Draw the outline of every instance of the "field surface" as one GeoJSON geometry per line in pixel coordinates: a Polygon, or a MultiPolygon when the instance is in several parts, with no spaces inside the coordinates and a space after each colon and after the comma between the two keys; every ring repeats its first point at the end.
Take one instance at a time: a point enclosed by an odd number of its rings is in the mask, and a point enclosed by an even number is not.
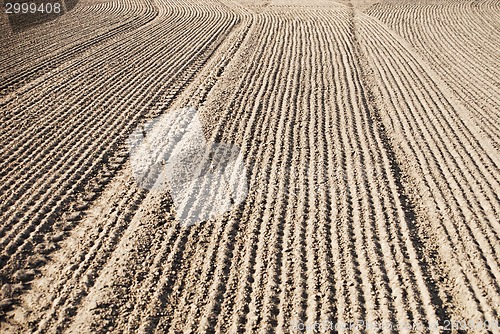
{"type": "Polygon", "coordinates": [[[310,0],[83,0],[66,2],[64,15],[22,28],[11,27],[13,21],[3,14],[0,24],[0,333],[164,333],[247,332],[292,333],[320,331],[373,332],[500,332],[500,1],[310,0]]]}

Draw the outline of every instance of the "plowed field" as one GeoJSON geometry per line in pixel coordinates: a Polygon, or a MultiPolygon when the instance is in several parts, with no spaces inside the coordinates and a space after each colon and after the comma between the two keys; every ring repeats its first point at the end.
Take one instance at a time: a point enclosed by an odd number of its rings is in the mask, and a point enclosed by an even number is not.
{"type": "Polygon", "coordinates": [[[11,27],[6,13],[0,23],[0,333],[74,333],[337,332],[500,332],[500,0],[465,1],[273,0],[81,0],[59,17],[21,29],[11,27]]]}

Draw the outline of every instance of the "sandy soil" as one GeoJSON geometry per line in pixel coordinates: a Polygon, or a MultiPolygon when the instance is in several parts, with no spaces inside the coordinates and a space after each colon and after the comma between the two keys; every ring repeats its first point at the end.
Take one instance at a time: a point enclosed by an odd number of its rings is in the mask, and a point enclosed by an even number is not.
{"type": "Polygon", "coordinates": [[[500,0],[486,1],[349,1],[149,0],[101,1],[83,0],[71,11],[56,19],[16,33],[10,31],[4,15],[0,25],[0,81],[1,139],[0,174],[0,333],[72,333],[289,332],[338,331],[369,332],[500,332],[500,225],[499,86],[500,0]],[[203,177],[191,176],[195,168],[203,177]]]}

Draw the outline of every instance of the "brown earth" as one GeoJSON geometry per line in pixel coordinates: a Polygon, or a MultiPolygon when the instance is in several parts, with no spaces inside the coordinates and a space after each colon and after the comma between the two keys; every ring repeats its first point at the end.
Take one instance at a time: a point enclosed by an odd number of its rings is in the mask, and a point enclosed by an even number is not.
{"type": "MultiPolygon", "coordinates": [[[[0,185],[0,329],[1,333],[182,332],[295,332],[321,330],[329,333],[331,325],[358,324],[347,331],[372,332],[376,323],[387,332],[403,332],[405,323],[413,331],[500,332],[500,229],[499,88],[500,0],[456,1],[204,0],[82,1],[66,15],[20,32],[11,32],[4,16],[1,22],[0,89],[1,128],[0,185]],[[231,144],[241,148],[248,190],[245,199],[226,212],[188,226],[180,223],[180,213],[189,217],[206,204],[202,195],[180,208],[168,190],[149,191],[137,183],[126,140],[137,126],[186,106],[198,109],[206,141],[231,144]]],[[[224,182],[201,185],[223,189],[224,182]]]]}

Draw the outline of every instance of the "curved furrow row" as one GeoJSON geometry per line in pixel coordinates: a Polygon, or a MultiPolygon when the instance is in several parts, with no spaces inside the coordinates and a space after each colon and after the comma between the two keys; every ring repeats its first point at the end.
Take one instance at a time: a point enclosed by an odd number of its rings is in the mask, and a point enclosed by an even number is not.
{"type": "MultiPolygon", "coordinates": [[[[51,48],[56,51],[45,53],[48,55],[41,58],[37,56],[40,51],[37,47],[30,52],[26,50],[21,53],[29,56],[29,64],[27,68],[14,64],[13,71],[6,71],[7,76],[0,81],[0,88],[1,98],[3,98],[15,95],[15,91],[38,77],[48,73],[55,68],[63,63],[72,59],[82,53],[91,50],[98,44],[104,42],[111,42],[113,38],[121,34],[132,31],[154,20],[158,13],[154,6],[146,7],[143,14],[139,15],[137,19],[121,20],[110,26],[102,28],[102,32],[93,28],[89,30],[89,37],[81,41],[75,41],[70,43],[62,44],[58,42],[51,48]],[[68,47],[62,47],[59,45],[65,45],[68,47]]],[[[8,56],[15,59],[20,58],[15,56],[8,56]]],[[[5,53],[10,55],[12,51],[7,51],[5,53]]],[[[46,35],[54,35],[52,31],[46,35]]],[[[6,50],[17,49],[12,47],[6,50]]],[[[106,24],[112,23],[105,20],[106,24]]],[[[62,25],[65,22],[57,22],[62,25]]],[[[66,25],[71,25],[71,23],[66,23],[66,25]]],[[[5,63],[10,64],[7,60],[5,63]]]]}
{"type": "MultiPolygon", "coordinates": [[[[150,53],[144,52],[144,48],[155,48],[153,40],[143,40],[148,35],[143,32],[136,32],[133,36],[129,36],[134,42],[128,42],[114,43],[114,45],[108,45],[93,53],[93,57],[89,59],[89,53],[73,62],[66,64],[56,72],[51,73],[50,77],[58,87],[65,87],[74,88],[80,85],[86,88],[86,92],[68,97],[68,88],[59,88],[52,93],[42,94],[44,88],[40,85],[47,77],[36,80],[31,87],[26,87],[19,91],[19,95],[25,94],[27,101],[20,107],[19,98],[8,100],[2,105],[11,111],[4,116],[5,130],[1,141],[8,143],[11,139],[12,133],[20,128],[29,136],[37,131],[45,139],[46,135],[57,123],[67,119],[71,114],[67,112],[62,114],[52,111],[69,100],[73,104],[78,104],[80,100],[88,96],[88,91],[102,86],[109,85],[119,79],[128,79],[132,71],[139,66],[150,53]],[[23,126],[28,118],[34,114],[32,106],[43,103],[41,110],[47,115],[39,118],[27,127],[23,126]],[[102,73],[89,73],[92,67],[101,68],[107,71],[107,76],[97,84],[96,80],[102,73]],[[67,72],[75,74],[68,78],[67,72]],[[123,56],[126,50],[130,57],[123,56]],[[137,57],[140,59],[131,61],[132,57],[137,57]],[[41,125],[45,125],[42,132],[40,129],[41,125]],[[31,91],[34,96],[28,96],[31,91]]],[[[173,16],[173,20],[186,22],[173,30],[172,34],[163,34],[160,26],[149,33],[160,35],[167,39],[176,40],[175,34],[185,30],[188,20],[173,16]]],[[[16,158],[21,152],[14,151],[23,149],[34,142],[35,137],[19,146],[14,146],[4,153],[7,160],[2,166],[16,158]]],[[[181,58],[178,54],[182,52],[182,44],[176,43],[180,47],[167,50],[177,55],[171,62],[180,62],[181,58]]],[[[114,89],[122,89],[122,86],[114,89]]]]}
{"type": "MultiPolygon", "coordinates": [[[[116,66],[116,60],[127,63],[131,61],[128,58],[118,57],[117,51],[124,53],[125,48],[129,48],[137,52],[137,48],[147,35],[146,30],[154,28],[150,33],[157,33],[161,29],[165,29],[160,26],[167,24],[173,26],[173,29],[163,30],[163,38],[175,38],[171,36],[179,37],[179,33],[187,28],[187,26],[182,26],[191,23],[186,19],[192,18],[200,12],[191,13],[188,11],[177,11],[170,7],[165,8],[167,9],[162,9],[162,15],[161,22],[152,22],[146,26],[142,27],[139,31],[132,32],[127,36],[122,36],[122,40],[114,41],[99,46],[99,50],[92,50],[93,57],[90,59],[81,57],[78,61],[71,63],[72,66],[66,65],[65,69],[75,72],[80,71],[82,67],[85,68],[86,63],[82,60],[104,69],[107,67],[105,62],[97,62],[97,59],[106,59],[109,63],[110,57],[113,61],[110,63],[116,66]]],[[[25,93],[29,90],[23,87],[20,91],[25,93]]],[[[12,98],[4,102],[6,104],[15,100],[12,98]]],[[[130,56],[135,56],[137,53],[131,53],[130,56]]],[[[63,74],[59,72],[57,73],[60,77],[63,74]]],[[[143,45],[146,50],[147,45],[143,45]]],[[[53,72],[51,76],[55,75],[53,72]]]]}
{"type": "MultiPolygon", "coordinates": [[[[48,191],[44,192],[51,195],[49,196],[53,196],[54,194],[54,192],[53,191],[49,191],[46,189],[48,191]]],[[[57,183],[56,182],[52,189],[57,189],[60,185],[57,183]]],[[[30,211],[36,212],[38,211],[38,207],[36,206],[30,211]]],[[[26,217],[30,217],[29,214],[30,213],[29,210],[26,214],[26,217]]],[[[21,233],[21,237],[23,237],[25,236],[25,232],[23,233],[21,233]]],[[[77,166],[79,165],[78,161],[74,164],[77,166]]],[[[49,206],[53,204],[49,202],[48,204],[49,206]]],[[[25,224],[19,224],[19,226],[23,226],[25,224]]],[[[62,158],[64,158],[61,160],[66,161],[63,156],[62,158]]],[[[73,171],[69,170],[68,173],[70,173],[73,171]]],[[[87,153],[90,153],[89,149],[88,151],[87,149],[87,153]]],[[[86,154],[82,156],[88,156],[88,154],[86,154]]],[[[47,180],[45,181],[51,182],[51,180],[47,180]]],[[[106,123],[102,125],[106,126],[106,123]]],[[[56,165],[55,167],[57,168],[58,166],[56,165]]],[[[13,243],[16,245],[17,245],[17,243],[13,243]]],[[[31,230],[31,227],[27,227],[30,228],[31,230]]],[[[22,222],[23,221],[19,222],[22,223],[22,222]]]]}
{"type": "MultiPolygon", "coordinates": [[[[32,166],[26,166],[21,163],[29,153],[30,158],[35,160],[41,165],[44,161],[36,157],[38,153],[41,156],[46,155],[46,152],[51,150],[51,146],[56,145],[59,147],[63,147],[65,143],[61,141],[61,139],[68,136],[63,133],[59,134],[59,138],[46,137],[46,141],[53,141],[53,144],[45,143],[43,151],[41,145],[37,152],[33,152],[30,148],[35,142],[36,138],[33,134],[36,129],[38,133],[49,133],[53,136],[53,130],[55,125],[63,119],[67,122],[71,121],[68,116],[72,116],[78,119],[86,120],[89,117],[82,113],[76,114],[74,111],[78,106],[82,104],[82,98],[85,99],[85,95],[77,96],[74,100],[70,100],[70,103],[76,103],[75,107],[71,108],[64,114],[60,115],[56,112],[50,113],[49,111],[48,118],[52,115],[56,116],[52,118],[49,123],[43,121],[43,117],[40,122],[35,122],[34,126],[28,128],[29,132],[19,133],[12,131],[7,132],[9,135],[8,140],[13,136],[24,136],[33,139],[24,142],[23,147],[17,150],[22,150],[24,154],[7,150],[6,153],[6,157],[11,157],[6,159],[5,164],[17,166],[25,169],[32,166]],[[40,129],[40,124],[47,124],[44,131],[40,129]],[[14,159],[17,160],[10,161],[14,159]]],[[[99,83],[97,88],[104,87],[118,78],[125,79],[123,76],[130,72],[130,67],[126,67],[103,83],[99,83]]],[[[172,72],[164,75],[169,77],[169,79],[175,77],[176,71],[179,71],[179,67],[173,66],[170,68],[166,68],[172,72]]],[[[127,97],[127,93],[118,93],[115,91],[110,91],[107,96],[123,96],[123,98],[130,99],[130,97],[127,97]]],[[[172,57],[172,62],[176,61],[182,65],[182,56],[184,52],[175,51],[179,54],[178,57],[172,57]]],[[[22,178],[13,178],[18,182],[10,185],[13,189],[19,189],[22,178]]],[[[15,167],[12,172],[20,176],[24,174],[24,170],[16,171],[15,167]]],[[[150,73],[154,73],[154,68],[150,66],[150,73]]],[[[139,90],[135,89],[136,90],[135,94],[144,93],[139,90]]],[[[36,179],[36,175],[31,177],[31,181],[36,179]]],[[[191,51],[196,53],[200,50],[195,49],[191,51]]],[[[8,184],[3,186],[5,190],[9,185],[8,184]]],[[[65,104],[60,106],[63,108],[67,105],[65,104]]],[[[131,90],[131,84],[127,89],[131,90]]],[[[103,100],[107,100],[107,98],[103,96],[103,100]]],[[[144,69],[142,73],[147,74],[144,69]]],[[[76,140],[70,137],[69,140],[76,140]]],[[[158,49],[156,53],[159,53],[160,49],[158,49]]],[[[39,140],[36,145],[40,145],[39,140]]],[[[151,65],[155,65],[154,61],[151,65]]],[[[117,100],[112,102],[117,103],[117,100]]],[[[138,66],[134,64],[133,67],[138,66]]],[[[107,110],[104,106],[103,109],[107,110]]],[[[189,38],[189,34],[188,36],[185,38],[189,38]]],[[[123,87],[120,89],[123,91],[123,87]]],[[[169,82],[164,83],[168,84],[169,82]]],[[[89,97],[87,97],[88,101],[89,97]]]]}
{"type": "MultiPolygon", "coordinates": [[[[485,36],[494,37],[498,36],[498,28],[488,27],[478,22],[482,17],[476,9],[472,2],[459,2],[444,4],[423,6],[421,5],[407,5],[392,11],[392,15],[385,15],[384,21],[391,22],[391,26],[397,27],[404,32],[403,37],[412,36],[411,40],[416,42],[419,35],[429,34],[435,38],[438,37],[442,43],[451,49],[441,47],[440,52],[460,51],[460,56],[468,56],[468,47],[475,49],[479,47],[485,51],[473,54],[475,59],[470,60],[479,60],[485,64],[490,65],[495,64],[495,53],[497,53],[497,49],[495,44],[491,38],[485,38],[485,36]],[[420,23],[412,26],[411,22],[405,21],[409,18],[420,23]],[[460,25],[456,24],[460,21],[460,25]]],[[[494,73],[499,73],[495,66],[491,68],[492,74],[486,71],[487,67],[474,67],[489,79],[495,78],[494,73]]],[[[495,11],[491,7],[490,11],[495,11]]],[[[430,37],[426,36],[426,40],[430,37]]]]}
{"type": "MultiPolygon", "coordinates": [[[[429,91],[437,106],[444,110],[453,122],[444,121],[449,128],[454,122],[458,122],[461,126],[457,128],[458,135],[453,135],[456,140],[463,138],[464,143],[456,146],[459,151],[463,146],[467,149],[460,152],[465,159],[470,159],[467,155],[472,154],[474,159],[469,161],[485,175],[482,181],[488,184],[488,187],[493,189],[498,187],[498,178],[497,173],[499,162],[493,150],[483,141],[477,136],[477,131],[474,126],[469,125],[465,119],[466,115],[460,107],[460,104],[454,103],[451,97],[447,95],[443,96],[447,92],[444,88],[437,91],[429,91]],[[473,148],[481,146],[478,153],[473,148]],[[454,108],[458,110],[455,112],[448,112],[454,108]],[[485,153],[482,157],[479,153],[485,153]]],[[[419,82],[427,80],[434,85],[438,85],[442,82],[437,78],[432,76],[432,71],[425,71],[423,67],[421,73],[429,72],[424,80],[420,74],[416,77],[419,82]]],[[[388,32],[386,31],[385,35],[389,36],[395,43],[403,48],[407,47],[396,39],[388,32]]],[[[385,30],[380,24],[374,24],[377,30],[383,33],[385,30]]],[[[413,53],[410,55],[422,66],[423,62],[419,61],[417,54],[413,53]]],[[[411,46],[406,50],[411,53],[411,46]]]]}
{"type": "MultiPolygon", "coordinates": [[[[487,1],[489,0],[484,0],[479,2],[473,3],[469,3],[469,6],[465,8],[462,12],[466,14],[467,10],[473,12],[476,16],[479,21],[478,25],[485,25],[497,31],[500,27],[499,23],[500,15],[498,14],[498,10],[500,7],[500,3],[496,0],[487,1]],[[480,13],[482,15],[476,15],[480,13]]],[[[485,36],[481,36],[482,39],[485,36]]]]}
{"type": "MultiPolygon", "coordinates": [[[[496,64],[499,55],[496,41],[499,36],[498,27],[489,27],[479,22],[482,16],[470,4],[460,3],[455,5],[448,4],[427,6],[417,5],[409,5],[388,10],[382,5],[373,7],[368,13],[381,20],[399,33],[418,49],[425,58],[429,60],[432,68],[444,78],[457,97],[464,102],[475,115],[477,125],[482,128],[493,144],[498,150],[499,134],[498,124],[500,120],[496,111],[500,98],[497,79],[499,75],[496,64]]],[[[494,6],[487,9],[490,13],[495,11],[494,6]]]]}
{"type": "MultiPolygon", "coordinates": [[[[393,15],[388,15],[392,11],[385,11],[382,6],[375,10],[370,10],[368,13],[388,24],[394,29],[399,32],[414,45],[418,46],[419,50],[425,51],[424,55],[430,57],[442,57],[438,63],[453,65],[453,63],[449,63],[449,59],[456,61],[458,56],[466,62],[456,62],[455,67],[466,73],[470,71],[477,76],[467,79],[478,80],[484,84],[473,88],[482,90],[484,85],[489,86],[495,81],[497,70],[495,64],[497,49],[495,43],[490,41],[499,35],[495,28],[485,32],[485,27],[475,22],[480,15],[474,16],[474,10],[460,10],[462,6],[443,5],[435,6],[406,5],[392,10],[393,15]],[[472,54],[470,50],[479,50],[483,51],[472,54]],[[464,22],[468,29],[464,29],[464,22]],[[459,26],[454,22],[460,22],[459,26]],[[384,14],[379,14],[382,10],[384,14]]],[[[456,72],[455,76],[465,74],[461,72],[456,72]]]]}
{"type": "MultiPolygon", "coordinates": [[[[53,139],[58,140],[53,144],[60,148],[69,145],[63,141],[60,140],[59,141],[57,137],[53,139]]],[[[18,154],[18,161],[17,165],[22,166],[24,165],[20,164],[20,162],[24,159],[22,155],[20,157],[18,154]]],[[[50,144],[49,146],[45,145],[45,149],[44,150],[39,153],[44,155],[44,151],[46,151],[50,148],[50,144]]],[[[137,96],[139,96],[145,92],[139,91],[137,91],[133,93],[137,96]]],[[[19,190],[19,184],[18,184],[11,185],[19,190]]],[[[116,103],[116,101],[110,100],[108,98],[108,103],[116,103]]],[[[77,140],[79,138],[70,138],[72,137],[68,138],[73,141],[77,140]]],[[[111,91],[110,96],[116,95],[116,92],[112,92],[111,91]]],[[[31,180],[36,180],[36,175],[32,177],[31,176],[31,180]]],[[[39,160],[39,164],[43,163],[44,161],[40,159],[38,159],[37,160],[39,160]]],[[[75,117],[79,118],[84,117],[80,114],[75,117]]],[[[111,110],[113,109],[109,109],[104,106],[103,109],[106,110],[111,110]]],[[[16,196],[16,192],[12,192],[12,196],[16,196]]],[[[94,122],[100,119],[101,118],[94,118],[94,122]]],[[[34,158],[32,154],[30,155],[31,159],[35,158],[36,159],[36,156],[34,158]]],[[[90,134],[93,132],[91,131],[85,131],[90,134]]],[[[30,150],[25,149],[25,152],[30,152],[30,150]]],[[[63,133],[59,136],[64,136],[65,134],[63,133]]],[[[20,171],[20,175],[24,174],[22,173],[24,172],[20,171]]],[[[54,166],[53,168],[60,167],[58,166],[54,166]]],[[[84,122],[79,126],[83,126],[84,122]]],[[[131,91],[131,86],[128,86],[131,91]]],[[[28,180],[28,182],[34,182],[29,180],[28,180]]],[[[195,50],[196,53],[199,50],[195,50]]],[[[91,126],[90,128],[96,128],[91,126]]],[[[42,170],[41,172],[46,172],[42,170]]],[[[51,127],[48,130],[50,131],[51,127]]],[[[175,71],[175,67],[173,67],[174,69],[175,71]]],[[[123,94],[121,95],[125,95],[127,94],[123,94]]],[[[68,131],[67,128],[66,131],[68,131]]]]}
{"type": "MultiPolygon", "coordinates": [[[[105,103],[100,105],[109,115],[102,114],[98,117],[89,117],[92,121],[73,126],[73,131],[83,130],[86,134],[82,137],[64,135],[64,139],[54,144],[53,149],[63,149],[57,155],[58,162],[52,167],[55,171],[64,170],[63,174],[55,173],[48,179],[36,180],[34,185],[41,191],[28,197],[21,195],[16,205],[30,205],[26,212],[19,216],[11,216],[3,227],[4,258],[2,264],[4,272],[23,258],[22,254],[31,243],[41,233],[49,229],[53,221],[60,216],[60,210],[65,210],[68,199],[61,200],[71,187],[71,192],[77,189],[83,181],[88,180],[109,153],[104,152],[107,148],[113,147],[124,138],[130,127],[143,115],[148,112],[147,105],[140,101],[155,100],[154,95],[163,94],[167,88],[175,95],[175,91],[182,89],[185,84],[180,84],[173,89],[168,87],[169,83],[182,78],[182,74],[190,67],[196,69],[185,79],[188,80],[203,64],[220,42],[217,38],[226,33],[235,22],[231,16],[223,15],[204,16],[200,14],[194,14],[208,19],[212,18],[221,23],[212,26],[213,32],[204,39],[199,39],[199,44],[186,50],[193,57],[188,57],[184,54],[182,60],[190,64],[188,68],[180,59],[174,66],[164,68],[168,70],[173,70],[171,81],[164,82],[164,73],[155,73],[154,68],[155,62],[151,62],[149,79],[143,82],[145,88],[137,90],[137,86],[122,86],[107,96],[102,96],[105,103]],[[135,110],[139,104],[141,112],[136,113],[131,117],[125,113],[117,114],[118,110],[106,106],[117,105],[116,97],[121,95],[127,98],[123,107],[128,110],[135,110]],[[66,148],[70,146],[76,147],[80,155],[75,158],[68,158],[76,152],[66,148]],[[116,137],[104,130],[110,128],[116,130],[116,137]],[[89,140],[95,144],[89,145],[89,140]]],[[[42,172],[46,173],[48,168],[41,166],[42,172]]],[[[182,37],[187,40],[191,36],[188,34],[182,37]]],[[[200,27],[196,32],[205,31],[200,27]]],[[[63,129],[62,136],[67,131],[63,129]]],[[[161,52],[156,55],[162,57],[161,52]]],[[[97,112],[88,108],[92,112],[97,112]]]]}
{"type": "MultiPolygon", "coordinates": [[[[442,143],[453,143],[453,155],[449,158],[452,164],[463,161],[472,167],[462,170],[472,187],[478,188],[479,191],[473,195],[469,193],[467,196],[473,197],[470,200],[474,201],[474,197],[478,197],[481,201],[473,204],[483,206],[483,209],[489,217],[491,222],[495,223],[495,213],[499,211],[498,197],[493,190],[499,187],[498,178],[498,163],[496,157],[492,155],[487,159],[482,159],[479,157],[487,155],[487,151],[482,147],[481,142],[476,141],[472,132],[474,129],[468,129],[463,121],[455,116],[454,106],[443,96],[437,91],[427,90],[429,92],[416,102],[425,107],[428,99],[430,104],[428,109],[433,105],[439,109],[439,114],[432,109],[428,110],[434,113],[433,118],[433,123],[437,123],[441,126],[449,129],[448,133],[441,135],[445,136],[442,143]],[[436,116],[441,113],[447,113],[448,118],[441,120],[436,116]],[[468,170],[477,171],[478,174],[473,175],[468,170]],[[460,126],[454,126],[457,122],[460,126]]],[[[425,87],[427,81],[431,84],[435,84],[433,79],[415,73],[414,80],[419,87],[425,87]]],[[[402,63],[408,71],[413,71],[407,64],[402,63]]],[[[464,188],[461,192],[468,192],[468,188],[464,188]]],[[[415,93],[419,96],[419,90],[415,93]]],[[[378,31],[383,33],[383,29],[378,31]]],[[[425,73],[424,70],[419,73],[425,73]]],[[[402,80],[401,76],[398,80],[402,80]]]]}
{"type": "Polygon", "coordinates": [[[493,25],[498,28],[498,24],[500,17],[499,11],[495,9],[500,5],[498,1],[499,0],[485,0],[480,4],[479,8],[485,12],[487,16],[491,17],[491,21],[495,22],[494,23],[493,25]]]}
{"type": "Polygon", "coordinates": [[[127,1],[122,3],[114,2],[89,6],[78,6],[73,10],[60,18],[59,21],[51,22],[37,27],[37,29],[31,29],[25,32],[18,33],[5,40],[4,48],[9,51],[1,56],[2,62],[8,59],[3,57],[11,58],[11,62],[4,64],[4,70],[1,76],[4,76],[16,67],[18,72],[21,63],[21,67],[32,67],[39,59],[33,59],[33,54],[49,56],[54,52],[62,52],[61,47],[70,45],[91,37],[89,35],[91,31],[98,32],[104,29],[109,28],[121,22],[122,25],[134,17],[138,18],[142,15],[145,15],[154,8],[151,3],[139,4],[132,1],[127,1]],[[72,24],[77,20],[80,24],[72,24]],[[58,40],[50,40],[55,38],[56,36],[58,40]]]}
{"type": "MultiPolygon", "coordinates": [[[[58,302],[52,309],[52,313],[47,313],[45,316],[47,322],[51,324],[49,328],[54,328],[53,320],[49,320],[55,316],[59,316],[58,326],[68,326],[68,317],[67,312],[75,308],[75,306],[79,305],[81,299],[87,295],[87,289],[83,289],[83,295],[80,289],[76,293],[70,289],[62,289],[67,291],[58,297],[58,302]]],[[[82,278],[86,283],[87,281],[86,277],[92,276],[93,277],[97,277],[97,273],[99,273],[101,267],[90,266],[88,269],[83,265],[80,271],[79,269],[77,275],[73,275],[71,280],[65,283],[68,285],[80,285],[82,278]],[[73,280],[74,284],[70,284],[73,280]]],[[[124,308],[123,311],[129,313],[130,313],[131,309],[128,303],[125,305],[119,305],[124,308]]],[[[166,255],[169,254],[169,251],[162,250],[161,252],[158,248],[158,254],[166,255]]],[[[114,218],[110,223],[112,223],[119,227],[123,228],[123,223],[115,223],[114,218]]],[[[89,253],[94,254],[98,254],[100,248],[95,248],[89,253]]],[[[94,289],[99,289],[100,280],[96,280],[94,289]]],[[[91,310],[86,310],[91,313],[98,311],[98,307],[96,310],[95,307],[91,310]]],[[[145,274],[140,272],[137,275],[136,279],[140,279],[141,275],[145,274]]],[[[44,330],[47,328],[47,324],[39,328],[40,330],[44,330]]],[[[93,294],[92,291],[90,297],[86,296],[86,302],[89,298],[93,298],[93,294]]],[[[133,321],[129,325],[130,328],[134,328],[133,321]]],[[[76,254],[74,258],[78,258],[79,254],[76,254]]],[[[131,216],[130,211],[126,216],[131,216]]],[[[143,263],[140,259],[137,263],[143,263]]],[[[81,323],[77,322],[76,327],[81,323]]],[[[243,34],[247,31],[243,29],[243,34]]],[[[126,203],[121,206],[126,207],[126,203]]],[[[194,235],[190,235],[191,240],[194,235]]],[[[70,272],[74,269],[69,268],[70,272]]],[[[129,205],[133,205],[130,202],[129,205]]],[[[114,273],[113,276],[117,276],[114,273]]],[[[116,304],[115,307],[119,307],[116,304]]],[[[133,320],[133,317],[129,318],[133,320]]],[[[236,43],[238,40],[236,38],[236,43]]],[[[89,287],[92,288],[92,285],[89,287]]],[[[132,221],[132,225],[134,224],[132,221]]]]}
{"type": "MultiPolygon", "coordinates": [[[[464,18],[467,25],[467,34],[464,34],[464,27],[463,20],[460,26],[446,22],[435,21],[435,18],[438,14],[434,11],[422,17],[428,19],[423,23],[428,26],[429,36],[426,40],[434,41],[438,38],[443,41],[440,46],[434,46],[434,50],[441,50],[444,56],[453,54],[460,71],[453,71],[454,77],[459,77],[470,80],[470,84],[477,92],[488,97],[491,101],[500,100],[500,94],[494,89],[496,81],[500,73],[496,65],[496,60],[500,54],[499,53],[495,43],[493,41],[499,38],[499,32],[495,29],[486,29],[483,24],[476,23],[477,18],[469,13],[475,13],[470,9],[462,11],[456,10],[450,6],[445,6],[439,11],[439,17],[456,18],[457,22],[460,18],[464,18]],[[481,51],[472,53],[471,50],[481,51]]],[[[419,15],[418,11],[415,15],[419,15]]],[[[426,33],[425,29],[422,33],[426,33]]]]}
{"type": "MultiPolygon", "coordinates": [[[[159,22],[152,21],[138,29],[120,37],[119,41],[114,39],[102,44],[79,57],[77,60],[66,63],[54,73],[41,77],[20,90],[18,92],[26,93],[34,87],[38,87],[48,77],[52,78],[57,76],[64,80],[68,80],[66,71],[72,73],[81,73],[86,70],[91,66],[111,72],[116,70],[117,67],[122,70],[133,63],[136,67],[128,68],[128,71],[137,70],[140,63],[141,59],[145,59],[148,54],[141,54],[145,50],[149,51],[148,48],[153,46],[155,41],[148,36],[148,33],[152,35],[156,34],[165,38],[179,39],[185,37],[179,33],[189,28],[192,23],[188,20],[200,14],[197,10],[193,13],[190,11],[175,11],[174,8],[168,7],[164,9],[160,8],[162,15],[156,20],[159,22]],[[166,30],[161,26],[166,24],[173,25],[173,29],[166,30]]],[[[17,96],[13,96],[4,104],[16,103],[17,96]]],[[[172,52],[179,58],[179,50],[172,49],[172,52]]],[[[171,48],[183,46],[182,44],[176,43],[171,48]]],[[[75,76],[71,76],[71,81],[76,81],[75,76]]],[[[160,65],[164,62],[156,60],[160,65]]],[[[63,84],[68,82],[60,82],[63,84]]]]}
{"type": "MultiPolygon", "coordinates": [[[[493,197],[491,197],[491,200],[493,201],[493,203],[495,203],[495,197],[493,196],[493,197]]],[[[495,179],[495,177],[493,176],[493,179],[495,179]]],[[[488,180],[488,179],[485,179],[488,180]]],[[[493,186],[493,187],[495,187],[493,186]]],[[[494,174],[493,174],[494,175],[494,174]]],[[[495,183],[494,184],[495,184],[495,183]]],[[[494,221],[494,220],[493,221],[494,221]]]]}
{"type": "MultiPolygon", "coordinates": [[[[463,22],[455,31],[450,29],[451,24],[444,24],[440,21],[434,22],[437,15],[434,10],[429,13],[423,12],[418,8],[410,13],[403,12],[398,22],[406,22],[408,13],[413,17],[421,17],[427,20],[420,24],[405,24],[401,30],[399,25],[391,24],[395,29],[403,31],[402,35],[407,38],[422,51],[424,55],[434,61],[430,64],[442,64],[438,67],[434,66],[436,70],[441,71],[455,85],[451,87],[459,88],[458,95],[469,95],[475,98],[471,102],[480,106],[483,110],[487,104],[489,110],[495,110],[495,102],[499,98],[494,87],[496,80],[495,72],[496,68],[494,55],[498,53],[495,46],[488,47],[489,50],[485,50],[485,44],[476,42],[487,39],[469,36],[465,40],[462,36],[464,31],[463,22]],[[491,55],[494,59],[491,59],[487,63],[478,61],[485,55],[491,55]],[[471,50],[482,51],[471,54],[471,50]],[[455,59],[451,64],[449,59],[455,59]],[[455,78],[462,78],[456,81],[455,78]],[[412,29],[408,29],[411,25],[412,29]]],[[[477,111],[483,116],[482,120],[495,129],[496,123],[488,118],[496,118],[495,114],[489,115],[482,110],[477,111]]],[[[476,31],[473,27],[466,31],[476,31]]],[[[447,17],[457,16],[450,13],[447,17]]],[[[448,6],[437,12],[443,12],[448,6]]],[[[482,34],[490,36],[491,32],[482,34]]]]}
{"type": "MultiPolygon", "coordinates": [[[[409,67],[409,60],[412,56],[374,22],[364,17],[360,22],[367,53],[371,60],[381,87],[381,92],[391,113],[383,116],[384,122],[402,145],[412,170],[419,171],[415,177],[419,179],[420,193],[430,216],[432,226],[439,231],[445,231],[439,239],[447,242],[440,248],[442,258],[451,258],[450,270],[463,284],[461,294],[455,298],[476,301],[476,310],[469,301],[467,317],[478,319],[478,310],[484,312],[485,317],[494,319],[498,311],[492,305],[496,304],[494,296],[498,296],[498,253],[498,222],[495,218],[498,214],[498,200],[494,193],[498,172],[495,165],[483,170],[479,169],[479,162],[471,163],[469,156],[460,152],[463,139],[468,136],[460,136],[461,141],[456,140],[456,132],[464,129],[463,125],[455,123],[453,127],[448,124],[454,121],[451,117],[445,122],[442,118],[443,111],[453,112],[450,104],[438,109],[441,104],[438,99],[425,92],[440,92],[429,86],[433,80],[422,75],[425,71],[414,72],[416,61],[409,67]],[[373,45],[374,34],[384,41],[383,47],[373,45]],[[457,248],[457,252],[447,254],[452,245],[457,248]],[[413,149],[406,140],[397,133],[403,133],[408,141],[412,141],[413,149]],[[430,193],[427,187],[437,189],[436,193],[430,193]],[[447,142],[448,149],[441,148],[447,142]],[[484,173],[493,177],[486,178],[484,173]],[[406,87],[414,87],[411,91],[406,87]],[[490,196],[482,194],[490,192],[490,196]],[[418,159],[412,164],[412,159],[418,159]],[[480,251],[483,255],[478,257],[480,251]]],[[[482,148],[476,146],[466,152],[481,152],[482,148]]]]}

